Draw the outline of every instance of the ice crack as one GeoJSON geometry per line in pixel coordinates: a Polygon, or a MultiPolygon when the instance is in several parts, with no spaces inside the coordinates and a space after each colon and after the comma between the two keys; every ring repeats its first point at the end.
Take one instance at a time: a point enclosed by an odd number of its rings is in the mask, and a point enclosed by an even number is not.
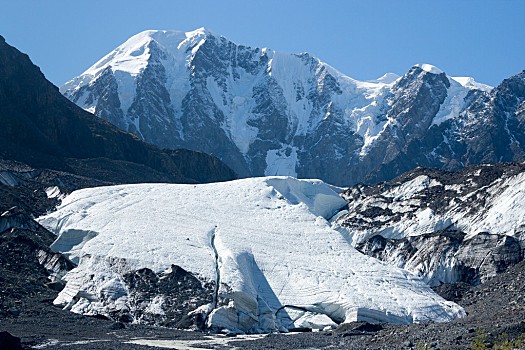
{"type": "Polygon", "coordinates": [[[209,234],[210,236],[210,246],[212,249],[214,255],[215,273],[215,279],[216,281],[214,289],[212,305],[211,309],[208,313],[207,318],[211,313],[211,311],[217,308],[218,302],[220,284],[221,279],[219,263],[219,254],[215,245],[215,240],[217,235],[218,229],[216,225],[213,230],[211,230],[209,234]]]}

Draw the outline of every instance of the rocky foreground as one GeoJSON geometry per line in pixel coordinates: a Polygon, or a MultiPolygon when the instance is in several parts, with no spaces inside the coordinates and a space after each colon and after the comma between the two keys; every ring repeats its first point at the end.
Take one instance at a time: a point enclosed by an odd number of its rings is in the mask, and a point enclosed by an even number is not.
{"type": "MultiPolygon", "coordinates": [[[[57,308],[50,304],[57,292],[39,283],[19,282],[16,286],[22,293],[20,298],[11,298],[12,307],[0,317],[0,329],[20,338],[22,349],[147,349],[146,343],[161,346],[175,348],[185,345],[189,348],[230,348],[234,346],[250,349],[408,349],[465,349],[480,343],[493,344],[506,334],[512,341],[525,331],[525,308],[523,304],[525,292],[525,263],[521,262],[476,288],[463,285],[447,285],[439,289],[442,295],[454,300],[464,307],[468,314],[466,318],[447,323],[435,323],[406,326],[382,325],[372,325],[364,323],[345,324],[332,331],[286,334],[273,334],[251,339],[213,335],[202,333],[119,323],[108,320],[80,316],[57,308]]],[[[2,277],[9,267],[2,263],[2,277]]],[[[5,253],[5,247],[2,243],[1,250],[5,253]]]]}

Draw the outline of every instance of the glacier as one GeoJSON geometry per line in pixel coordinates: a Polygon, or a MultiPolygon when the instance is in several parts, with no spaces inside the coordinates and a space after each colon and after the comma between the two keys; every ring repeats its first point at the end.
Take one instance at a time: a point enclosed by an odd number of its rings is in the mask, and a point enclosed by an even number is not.
{"type": "Polygon", "coordinates": [[[361,251],[421,276],[430,286],[444,283],[467,282],[475,285],[483,282],[522,260],[525,243],[525,167],[523,163],[472,166],[456,173],[450,173],[418,168],[389,182],[371,186],[357,185],[346,190],[342,195],[348,202],[348,210],[333,219],[333,228],[345,233],[350,243],[361,251]]]}
{"type": "Polygon", "coordinates": [[[466,315],[461,307],[438,296],[418,277],[406,271],[362,254],[351,246],[344,235],[331,228],[330,219],[348,204],[340,196],[340,189],[318,180],[300,180],[290,177],[259,177],[204,185],[150,184],[124,185],[84,189],[73,192],[64,199],[56,211],[38,218],[38,222],[58,236],[52,247],[78,265],[65,276],[66,287],[53,302],[74,312],[89,315],[110,315],[116,310],[129,310],[133,322],[141,322],[132,308],[141,307],[141,314],[162,315],[166,310],[166,299],[158,295],[138,306],[130,303],[131,287],[122,276],[146,268],[165,277],[177,266],[189,272],[204,284],[212,285],[210,302],[195,306],[187,316],[202,318],[210,330],[254,333],[291,330],[305,327],[320,329],[351,321],[386,322],[405,324],[432,321],[448,321],[466,315]]]}

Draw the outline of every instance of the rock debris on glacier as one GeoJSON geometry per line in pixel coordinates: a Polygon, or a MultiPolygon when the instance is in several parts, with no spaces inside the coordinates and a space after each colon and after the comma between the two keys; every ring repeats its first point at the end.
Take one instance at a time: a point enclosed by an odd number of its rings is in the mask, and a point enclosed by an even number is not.
{"type": "Polygon", "coordinates": [[[454,173],[418,168],[391,181],[372,186],[358,185],[347,189],[342,195],[349,204],[348,212],[335,219],[334,227],[346,233],[352,244],[365,253],[418,274],[433,286],[445,283],[464,282],[476,285],[522,260],[525,243],[525,187],[525,164],[505,164],[473,166],[454,173]]]}

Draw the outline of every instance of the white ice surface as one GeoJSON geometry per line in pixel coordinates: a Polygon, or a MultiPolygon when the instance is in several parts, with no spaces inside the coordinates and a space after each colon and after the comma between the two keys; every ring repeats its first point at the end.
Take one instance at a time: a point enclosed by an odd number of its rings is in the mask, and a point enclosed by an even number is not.
{"type": "Polygon", "coordinates": [[[443,71],[437,67],[433,65],[429,64],[416,64],[415,67],[418,67],[425,71],[429,73],[435,74],[439,74],[443,73],[443,71]]]}
{"type": "Polygon", "coordinates": [[[473,77],[449,77],[454,80],[460,84],[464,87],[471,89],[475,89],[484,91],[488,92],[492,90],[494,88],[493,87],[486,84],[480,83],[476,81],[473,77]]]}
{"type": "MultiPolygon", "coordinates": [[[[387,265],[354,250],[342,234],[330,228],[328,219],[346,204],[333,188],[318,180],[299,180],[287,177],[268,177],[200,185],[150,184],[111,186],[79,190],[66,197],[57,211],[37,220],[59,236],[52,248],[70,255],[80,265],[66,276],[67,285],[55,302],[62,305],[69,304],[73,311],[86,314],[104,313],[111,309],[125,308],[127,300],[122,274],[145,266],[160,273],[175,263],[204,280],[217,281],[214,248],[217,252],[220,283],[219,295],[223,299],[230,298],[229,304],[213,310],[208,318],[209,326],[251,332],[282,330],[307,325],[323,328],[337,322],[360,320],[406,323],[430,321],[446,321],[465,315],[460,307],[439,297],[420,280],[406,271],[387,265]]],[[[159,314],[160,301],[149,307],[159,314]]]]}

